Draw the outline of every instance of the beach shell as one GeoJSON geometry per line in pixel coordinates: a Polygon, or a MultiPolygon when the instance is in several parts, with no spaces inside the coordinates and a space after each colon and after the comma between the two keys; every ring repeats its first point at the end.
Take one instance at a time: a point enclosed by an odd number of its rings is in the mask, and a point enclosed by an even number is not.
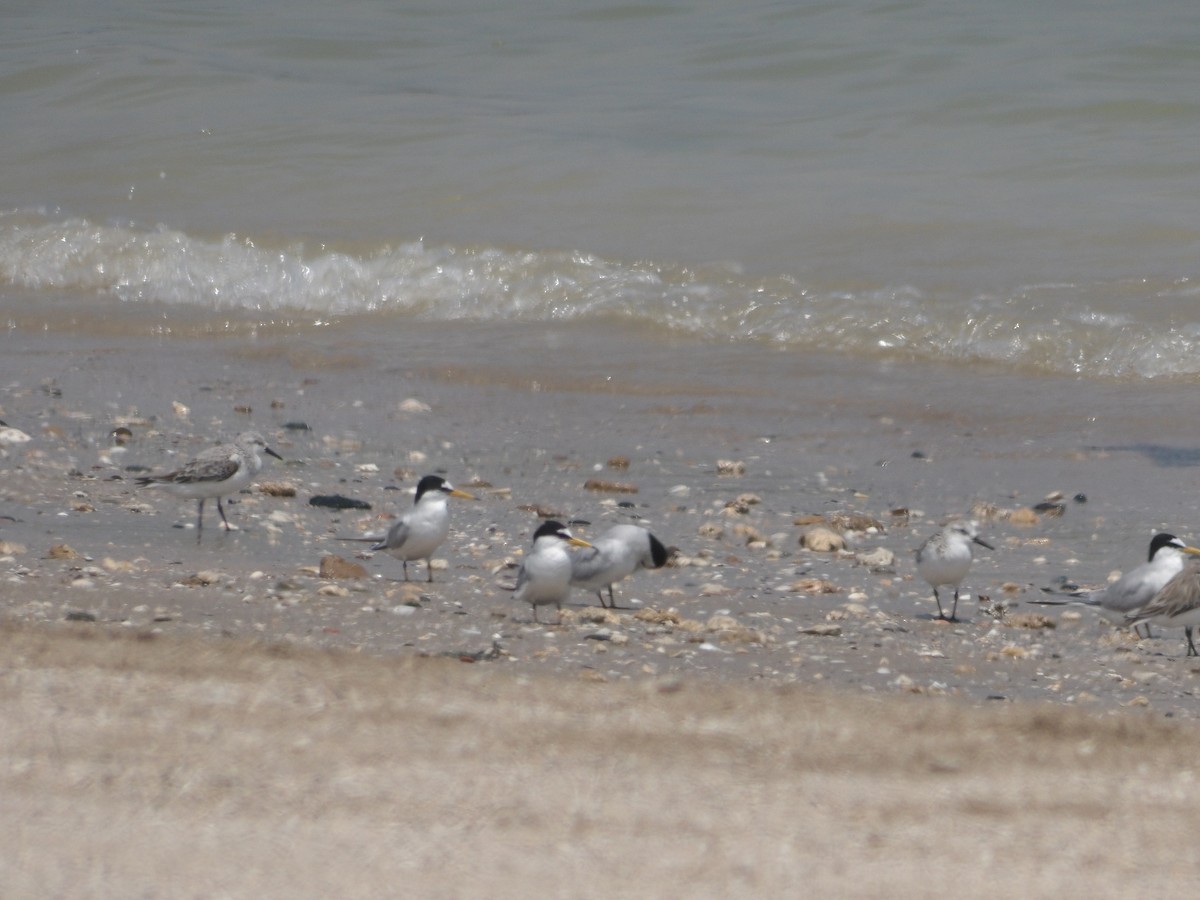
{"type": "Polygon", "coordinates": [[[638,493],[638,487],[630,483],[624,482],[607,481],[602,479],[593,478],[587,480],[584,485],[584,489],[593,492],[602,492],[632,494],[638,493]]]}
{"type": "Polygon", "coordinates": [[[368,577],[368,571],[361,565],[333,554],[329,554],[321,558],[319,572],[321,578],[334,580],[343,579],[359,579],[368,577]]]}
{"type": "Polygon", "coordinates": [[[14,427],[0,427],[0,445],[9,445],[23,443],[27,442],[31,440],[30,436],[26,433],[14,427]]]}
{"type": "Polygon", "coordinates": [[[816,552],[833,552],[843,550],[846,545],[845,539],[840,535],[825,526],[815,526],[806,530],[800,539],[801,547],[816,552]]]}

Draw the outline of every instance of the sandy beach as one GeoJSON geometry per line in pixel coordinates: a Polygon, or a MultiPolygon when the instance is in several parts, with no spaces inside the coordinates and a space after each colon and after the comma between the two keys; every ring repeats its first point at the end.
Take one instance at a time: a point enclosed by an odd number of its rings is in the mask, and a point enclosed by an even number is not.
{"type": "Polygon", "coordinates": [[[199,895],[380,896],[401,882],[412,895],[777,896],[802,881],[824,894],[880,896],[1091,893],[1101,897],[1179,889],[1195,872],[1192,790],[1198,664],[1186,658],[1180,629],[1140,641],[1083,611],[1030,605],[1046,586],[1101,586],[1113,571],[1138,564],[1154,530],[1187,532],[1194,453],[1177,415],[1186,385],[1087,384],[962,369],[855,363],[765,351],[760,358],[610,329],[591,343],[568,331],[412,325],[399,340],[350,327],[278,340],[269,331],[200,340],[21,332],[0,336],[0,418],[31,438],[1,448],[0,528],[5,787],[17,814],[5,817],[3,879],[15,896],[168,896],[199,895]],[[618,521],[640,521],[679,553],[672,565],[617,585],[624,610],[603,610],[578,591],[557,625],[536,624],[505,590],[539,520],[552,513],[585,538],[618,521]],[[252,426],[286,459],[267,464],[255,488],[225,502],[236,531],[224,533],[210,504],[197,541],[194,503],[133,486],[138,472],[163,470],[252,426]],[[479,501],[453,501],[451,536],[435,559],[434,583],[402,581],[400,563],[342,539],[384,532],[425,472],[441,472],[479,501]],[[956,624],[935,621],[929,588],[915,575],[911,551],[947,518],[974,512],[995,551],[977,555],[956,624]],[[848,541],[842,552],[812,552],[799,541],[820,519],[848,541]],[[308,501],[333,493],[367,502],[370,510],[328,510],[308,501]],[[328,556],[363,567],[362,577],[321,577],[328,556]],[[1049,496],[1059,508],[1029,516],[1049,496]]]}

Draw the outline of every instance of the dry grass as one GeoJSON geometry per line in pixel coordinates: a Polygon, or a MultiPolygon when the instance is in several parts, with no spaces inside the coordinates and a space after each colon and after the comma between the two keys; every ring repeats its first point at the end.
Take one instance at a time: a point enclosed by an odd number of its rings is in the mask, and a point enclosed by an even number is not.
{"type": "Polygon", "coordinates": [[[238,644],[113,636],[90,629],[0,629],[0,797],[0,879],[6,897],[527,897],[930,896],[1179,894],[1197,870],[1194,731],[1137,714],[1100,718],[1058,708],[1009,706],[977,709],[930,697],[863,697],[843,693],[700,683],[591,684],[522,677],[500,662],[472,665],[441,659],[385,659],[238,644]]]}

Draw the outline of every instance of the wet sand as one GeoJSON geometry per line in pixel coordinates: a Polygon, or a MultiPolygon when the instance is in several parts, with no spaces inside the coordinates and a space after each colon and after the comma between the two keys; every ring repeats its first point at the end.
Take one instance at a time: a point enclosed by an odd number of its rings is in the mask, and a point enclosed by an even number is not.
{"type": "Polygon", "coordinates": [[[171,886],[197,884],[196,894],[377,895],[401,878],[423,896],[525,895],[535,884],[560,896],[776,895],[802,879],[825,891],[870,896],[993,892],[999,883],[1039,896],[1086,888],[1101,896],[1177,887],[1195,870],[1189,834],[1197,675],[1178,629],[1141,642],[1084,612],[1028,604],[1062,579],[1088,586],[1139,562],[1154,530],[1188,533],[1196,452],[1187,442],[1188,385],[1099,385],[956,368],[922,368],[696,345],[609,330],[412,327],[384,336],[344,326],[303,335],[182,340],[12,331],[0,338],[0,417],[32,437],[0,454],[0,596],[5,622],[5,771],[24,811],[5,825],[14,896],[178,893],[171,886]],[[503,590],[541,515],[552,511],[585,537],[616,521],[640,520],[680,553],[675,564],[617,586],[626,610],[601,611],[578,593],[557,626],[538,624],[503,590]],[[249,426],[262,431],[287,461],[269,464],[259,480],[295,488],[295,497],[248,491],[225,505],[237,532],[223,533],[210,503],[197,541],[194,503],[132,486],[143,467],[159,471],[249,426]],[[428,582],[403,583],[399,563],[339,538],[382,532],[426,471],[440,471],[481,500],[454,502],[452,531],[428,582]],[[995,551],[977,556],[956,625],[935,621],[928,587],[915,576],[910,552],[944,520],[975,507],[995,551]],[[797,542],[813,517],[837,514],[878,521],[839,554],[808,552],[797,542]],[[1061,492],[1064,512],[1021,524],[1006,514],[1061,492]],[[330,554],[363,565],[367,578],[322,579],[318,566],[330,554]],[[308,504],[319,493],[365,499],[370,511],[333,511],[308,504]],[[635,487],[636,493],[587,490],[590,478],[635,487]],[[115,451],[107,435],[120,424],[133,438],[115,451]],[[744,474],[721,475],[719,460],[744,463],[744,474]],[[863,564],[877,550],[894,552],[892,564],[863,564]]]}

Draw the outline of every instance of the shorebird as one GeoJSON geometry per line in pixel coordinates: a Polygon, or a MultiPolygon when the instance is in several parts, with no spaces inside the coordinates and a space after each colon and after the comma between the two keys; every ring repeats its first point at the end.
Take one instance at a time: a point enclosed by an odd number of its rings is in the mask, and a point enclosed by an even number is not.
{"type": "MultiPolygon", "coordinates": [[[[1185,555],[1200,555],[1200,549],[1188,546],[1180,538],[1168,533],[1158,533],[1151,538],[1147,561],[1126,572],[1112,584],[1080,596],[1036,599],[1029,602],[1040,605],[1056,605],[1071,604],[1087,606],[1094,609],[1109,622],[1122,626],[1130,625],[1132,616],[1148,604],[1185,567],[1185,555]]],[[[1145,624],[1149,638],[1149,624],[1148,620],[1134,625],[1145,624]]]]}
{"type": "Polygon", "coordinates": [[[432,556],[449,534],[449,520],[448,497],[475,500],[473,495],[456,489],[442,477],[435,475],[425,475],[417,484],[413,508],[392,525],[385,537],[370,547],[370,551],[384,551],[402,561],[404,579],[408,582],[407,561],[424,559],[427,565],[428,581],[433,583],[432,556]]]}
{"type": "Polygon", "coordinates": [[[1194,627],[1200,624],[1200,561],[1190,560],[1141,608],[1126,615],[1127,622],[1132,625],[1153,623],[1166,627],[1184,627],[1187,644],[1186,656],[1199,656],[1193,640],[1194,627]]]}
{"type": "Polygon", "coordinates": [[[921,577],[931,585],[939,611],[938,618],[952,622],[956,621],[956,610],[959,597],[959,587],[969,571],[973,559],[972,544],[977,544],[988,549],[995,549],[979,536],[977,523],[973,521],[954,522],[926,540],[915,552],[917,570],[921,577]],[[949,617],[945,615],[938,592],[938,586],[953,586],[954,592],[952,611],[949,617]]]}
{"type": "Polygon", "coordinates": [[[538,621],[537,611],[539,606],[552,604],[556,606],[561,621],[561,604],[569,596],[572,565],[568,546],[584,548],[592,547],[589,543],[572,535],[563,524],[553,520],[546,520],[534,531],[531,551],[525,558],[520,568],[514,589],[514,598],[531,604],[535,622],[538,621]]]}
{"type": "Polygon", "coordinates": [[[238,435],[233,442],[216,446],[203,451],[178,469],[164,474],[146,476],[136,479],[139,486],[160,487],[179,497],[199,500],[196,526],[198,539],[202,526],[203,507],[206,499],[215,498],[218,510],[226,530],[232,530],[224,511],[221,498],[246,488],[262,468],[263,462],[259,455],[259,450],[278,459],[283,458],[269,447],[261,434],[251,430],[238,435]]]}
{"type": "Polygon", "coordinates": [[[607,587],[610,606],[617,609],[612,584],[631,575],[639,568],[660,568],[668,560],[668,550],[647,528],[629,524],[618,524],[609,529],[593,542],[591,548],[571,551],[571,586],[596,592],[602,607],[606,606],[602,589],[607,587]]]}

